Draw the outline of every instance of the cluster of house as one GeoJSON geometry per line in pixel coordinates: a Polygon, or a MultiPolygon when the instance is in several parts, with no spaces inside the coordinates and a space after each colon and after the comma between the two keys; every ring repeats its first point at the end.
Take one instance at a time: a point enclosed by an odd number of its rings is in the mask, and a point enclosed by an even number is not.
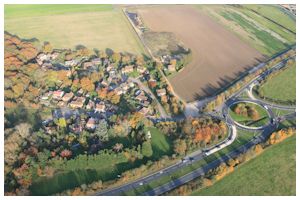
{"type": "Polygon", "coordinates": [[[42,96],[40,97],[41,103],[46,104],[44,105],[49,105],[50,100],[54,103],[59,107],[69,107],[73,109],[82,109],[93,110],[100,113],[105,111],[106,107],[104,102],[100,102],[96,103],[92,100],[90,99],[86,104],[87,98],[89,96],[88,94],[84,96],[83,94],[83,90],[81,88],[76,94],[76,95],[72,92],[67,93],[61,90],[49,91],[42,96]]]}
{"type": "MultiPolygon", "coordinates": [[[[70,123],[68,126],[71,132],[78,134],[80,134],[83,130],[87,130],[91,131],[95,130],[100,120],[105,120],[104,118],[96,117],[85,115],[84,117],[80,116],[79,111],[69,110],[64,111],[64,109],[58,110],[57,108],[55,111],[54,109],[53,115],[56,118],[61,118],[68,119],[73,116],[74,118],[74,120],[71,125],[70,123]]],[[[52,120],[48,120],[44,121],[43,127],[48,134],[51,134],[56,132],[56,126],[49,125],[49,124],[54,121],[51,119],[52,120]]]]}
{"type": "MultiPolygon", "coordinates": [[[[115,66],[117,65],[111,63],[109,59],[105,58],[106,59],[95,58],[89,59],[84,57],[76,59],[67,60],[62,63],[57,62],[59,54],[57,51],[52,53],[40,53],[36,58],[37,63],[43,68],[46,69],[54,68],[57,63],[65,68],[62,70],[68,70],[72,67],[81,66],[81,69],[88,70],[93,70],[101,64],[103,67],[104,76],[96,85],[95,91],[103,89],[107,89],[108,92],[113,91],[118,96],[132,94],[132,100],[134,100],[137,106],[136,111],[146,116],[150,116],[154,114],[154,111],[151,105],[152,99],[147,93],[139,88],[137,84],[127,78],[131,73],[136,72],[142,79],[150,81],[148,82],[153,88],[158,84],[154,78],[150,79],[150,74],[147,68],[143,66],[135,65],[115,66]]],[[[95,129],[99,120],[106,119],[118,110],[118,106],[112,104],[107,100],[102,101],[97,98],[90,98],[90,96],[81,89],[76,92],[65,92],[66,90],[62,88],[52,91],[48,91],[39,97],[41,103],[47,106],[51,105],[61,110],[67,109],[74,113],[79,110],[86,113],[90,113],[86,119],[82,119],[77,116],[76,119],[76,123],[68,126],[72,132],[80,132],[84,129],[92,130],[95,129]]],[[[156,91],[158,96],[163,99],[167,99],[166,93],[166,89],[160,89],[156,91]]],[[[53,127],[46,127],[48,133],[50,133],[53,127]]],[[[53,119],[60,118],[60,115],[53,116],[53,119]]],[[[63,116],[64,119],[69,117],[63,116]]]]}
{"type": "Polygon", "coordinates": [[[45,69],[43,70],[49,69],[53,67],[52,62],[53,61],[59,56],[59,53],[58,52],[54,52],[52,53],[39,53],[36,58],[36,61],[39,66],[43,69],[45,69]]]}

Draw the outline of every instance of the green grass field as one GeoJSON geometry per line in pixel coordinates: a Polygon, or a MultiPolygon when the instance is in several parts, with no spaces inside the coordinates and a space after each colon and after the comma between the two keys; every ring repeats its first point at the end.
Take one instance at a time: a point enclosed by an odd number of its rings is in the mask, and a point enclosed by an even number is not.
{"type": "Polygon", "coordinates": [[[296,65],[294,64],[290,66],[283,71],[278,74],[270,79],[259,88],[265,97],[267,97],[276,100],[287,101],[291,100],[292,101],[296,100],[296,65]]]}
{"type": "Polygon", "coordinates": [[[193,195],[210,196],[228,196],[253,195],[257,196],[264,195],[296,195],[296,137],[295,135],[282,142],[271,147],[257,157],[238,167],[234,172],[223,179],[217,182],[211,187],[200,190],[194,192],[193,195]]]}
{"type": "Polygon", "coordinates": [[[243,5],[246,7],[252,9],[261,14],[275,21],[285,27],[295,32],[296,32],[296,28],[295,23],[292,19],[291,15],[286,14],[280,6],[276,5],[261,5],[253,4],[249,4],[247,5],[243,5]]]}
{"type": "Polygon", "coordinates": [[[149,127],[148,129],[151,133],[151,141],[152,145],[153,155],[152,157],[155,159],[159,159],[160,158],[164,155],[170,155],[172,152],[172,145],[171,147],[172,142],[162,133],[156,128],[154,127],[149,127]]]}
{"type": "Polygon", "coordinates": [[[213,18],[213,19],[238,36],[242,40],[246,42],[266,56],[270,56],[275,54],[285,49],[289,45],[294,44],[296,39],[296,35],[284,29],[280,26],[281,25],[286,27],[291,30],[295,31],[296,24],[294,19],[286,14],[284,11],[277,6],[267,5],[250,5],[250,7],[242,5],[242,7],[225,5],[197,5],[196,7],[213,18]],[[270,18],[272,20],[268,20],[259,13],[265,13],[266,17],[270,18]],[[250,10],[250,8],[258,12],[258,14],[250,10]],[[280,25],[270,21],[273,20],[280,24],[280,25]]]}
{"type": "Polygon", "coordinates": [[[258,127],[266,125],[269,121],[269,117],[267,112],[265,109],[260,106],[250,103],[246,103],[246,107],[248,105],[255,108],[254,109],[259,113],[259,119],[255,121],[253,120],[249,117],[236,114],[233,110],[234,106],[234,105],[229,109],[229,113],[233,120],[243,125],[244,125],[252,127],[258,127]]]}
{"type": "Polygon", "coordinates": [[[96,48],[100,50],[104,50],[107,48],[113,49],[115,51],[124,51],[137,54],[144,53],[143,48],[132,27],[119,7],[108,5],[57,5],[5,5],[4,30],[17,35],[22,38],[30,39],[35,38],[41,41],[48,41],[56,48],[73,48],[77,45],[83,45],[89,48],[96,48]]]}

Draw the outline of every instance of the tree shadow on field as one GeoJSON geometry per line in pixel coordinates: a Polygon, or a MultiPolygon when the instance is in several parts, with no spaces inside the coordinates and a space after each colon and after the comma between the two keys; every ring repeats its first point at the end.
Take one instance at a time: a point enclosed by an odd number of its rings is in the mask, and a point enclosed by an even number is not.
{"type": "Polygon", "coordinates": [[[40,42],[37,38],[33,37],[35,38],[25,39],[23,39],[18,36],[19,35],[11,34],[10,32],[6,31],[4,31],[4,34],[6,34],[10,36],[15,37],[21,41],[24,42],[29,42],[33,43],[40,42]]]}
{"type": "Polygon", "coordinates": [[[205,98],[214,96],[219,94],[223,92],[245,77],[248,73],[248,71],[254,66],[247,65],[241,70],[234,73],[233,72],[233,76],[231,77],[227,75],[218,78],[215,85],[214,85],[210,83],[207,84],[203,87],[199,89],[199,92],[194,94],[194,100],[200,100],[205,98]]]}

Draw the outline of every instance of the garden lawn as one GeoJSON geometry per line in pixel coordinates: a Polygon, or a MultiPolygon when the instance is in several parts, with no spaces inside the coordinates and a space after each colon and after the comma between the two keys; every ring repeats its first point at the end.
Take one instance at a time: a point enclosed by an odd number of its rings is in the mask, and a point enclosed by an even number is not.
{"type": "Polygon", "coordinates": [[[172,143],[168,137],[164,135],[161,131],[154,127],[150,127],[146,129],[149,130],[151,134],[151,139],[153,154],[152,158],[157,159],[161,158],[164,155],[170,155],[172,152],[172,143]]]}
{"type": "Polygon", "coordinates": [[[238,196],[253,195],[257,196],[264,195],[296,195],[296,135],[288,138],[284,141],[271,147],[263,152],[262,154],[238,167],[234,172],[223,179],[217,182],[212,186],[192,193],[193,195],[210,196],[228,196],[238,196]]]}
{"type": "Polygon", "coordinates": [[[264,96],[275,100],[288,101],[292,101],[296,100],[296,65],[294,64],[290,66],[283,71],[278,74],[270,79],[259,88],[262,92],[264,96]]]}
{"type": "Polygon", "coordinates": [[[144,53],[143,47],[130,24],[120,8],[119,6],[103,5],[57,5],[5,5],[5,17],[4,30],[17,35],[22,38],[30,39],[35,38],[41,41],[47,41],[51,43],[54,48],[73,48],[78,45],[83,45],[91,49],[95,48],[99,50],[104,50],[108,48],[118,52],[122,51],[137,54],[144,53]]]}

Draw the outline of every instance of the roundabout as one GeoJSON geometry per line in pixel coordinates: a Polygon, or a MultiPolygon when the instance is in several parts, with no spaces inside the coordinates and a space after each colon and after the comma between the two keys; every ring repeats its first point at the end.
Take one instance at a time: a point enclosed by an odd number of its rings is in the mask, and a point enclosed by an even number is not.
{"type": "Polygon", "coordinates": [[[229,121],[230,121],[237,126],[244,129],[253,130],[262,130],[266,127],[272,123],[273,123],[274,115],[271,109],[270,109],[259,101],[252,100],[246,99],[234,99],[227,102],[227,103],[223,108],[223,115],[227,117],[229,121]]]}

